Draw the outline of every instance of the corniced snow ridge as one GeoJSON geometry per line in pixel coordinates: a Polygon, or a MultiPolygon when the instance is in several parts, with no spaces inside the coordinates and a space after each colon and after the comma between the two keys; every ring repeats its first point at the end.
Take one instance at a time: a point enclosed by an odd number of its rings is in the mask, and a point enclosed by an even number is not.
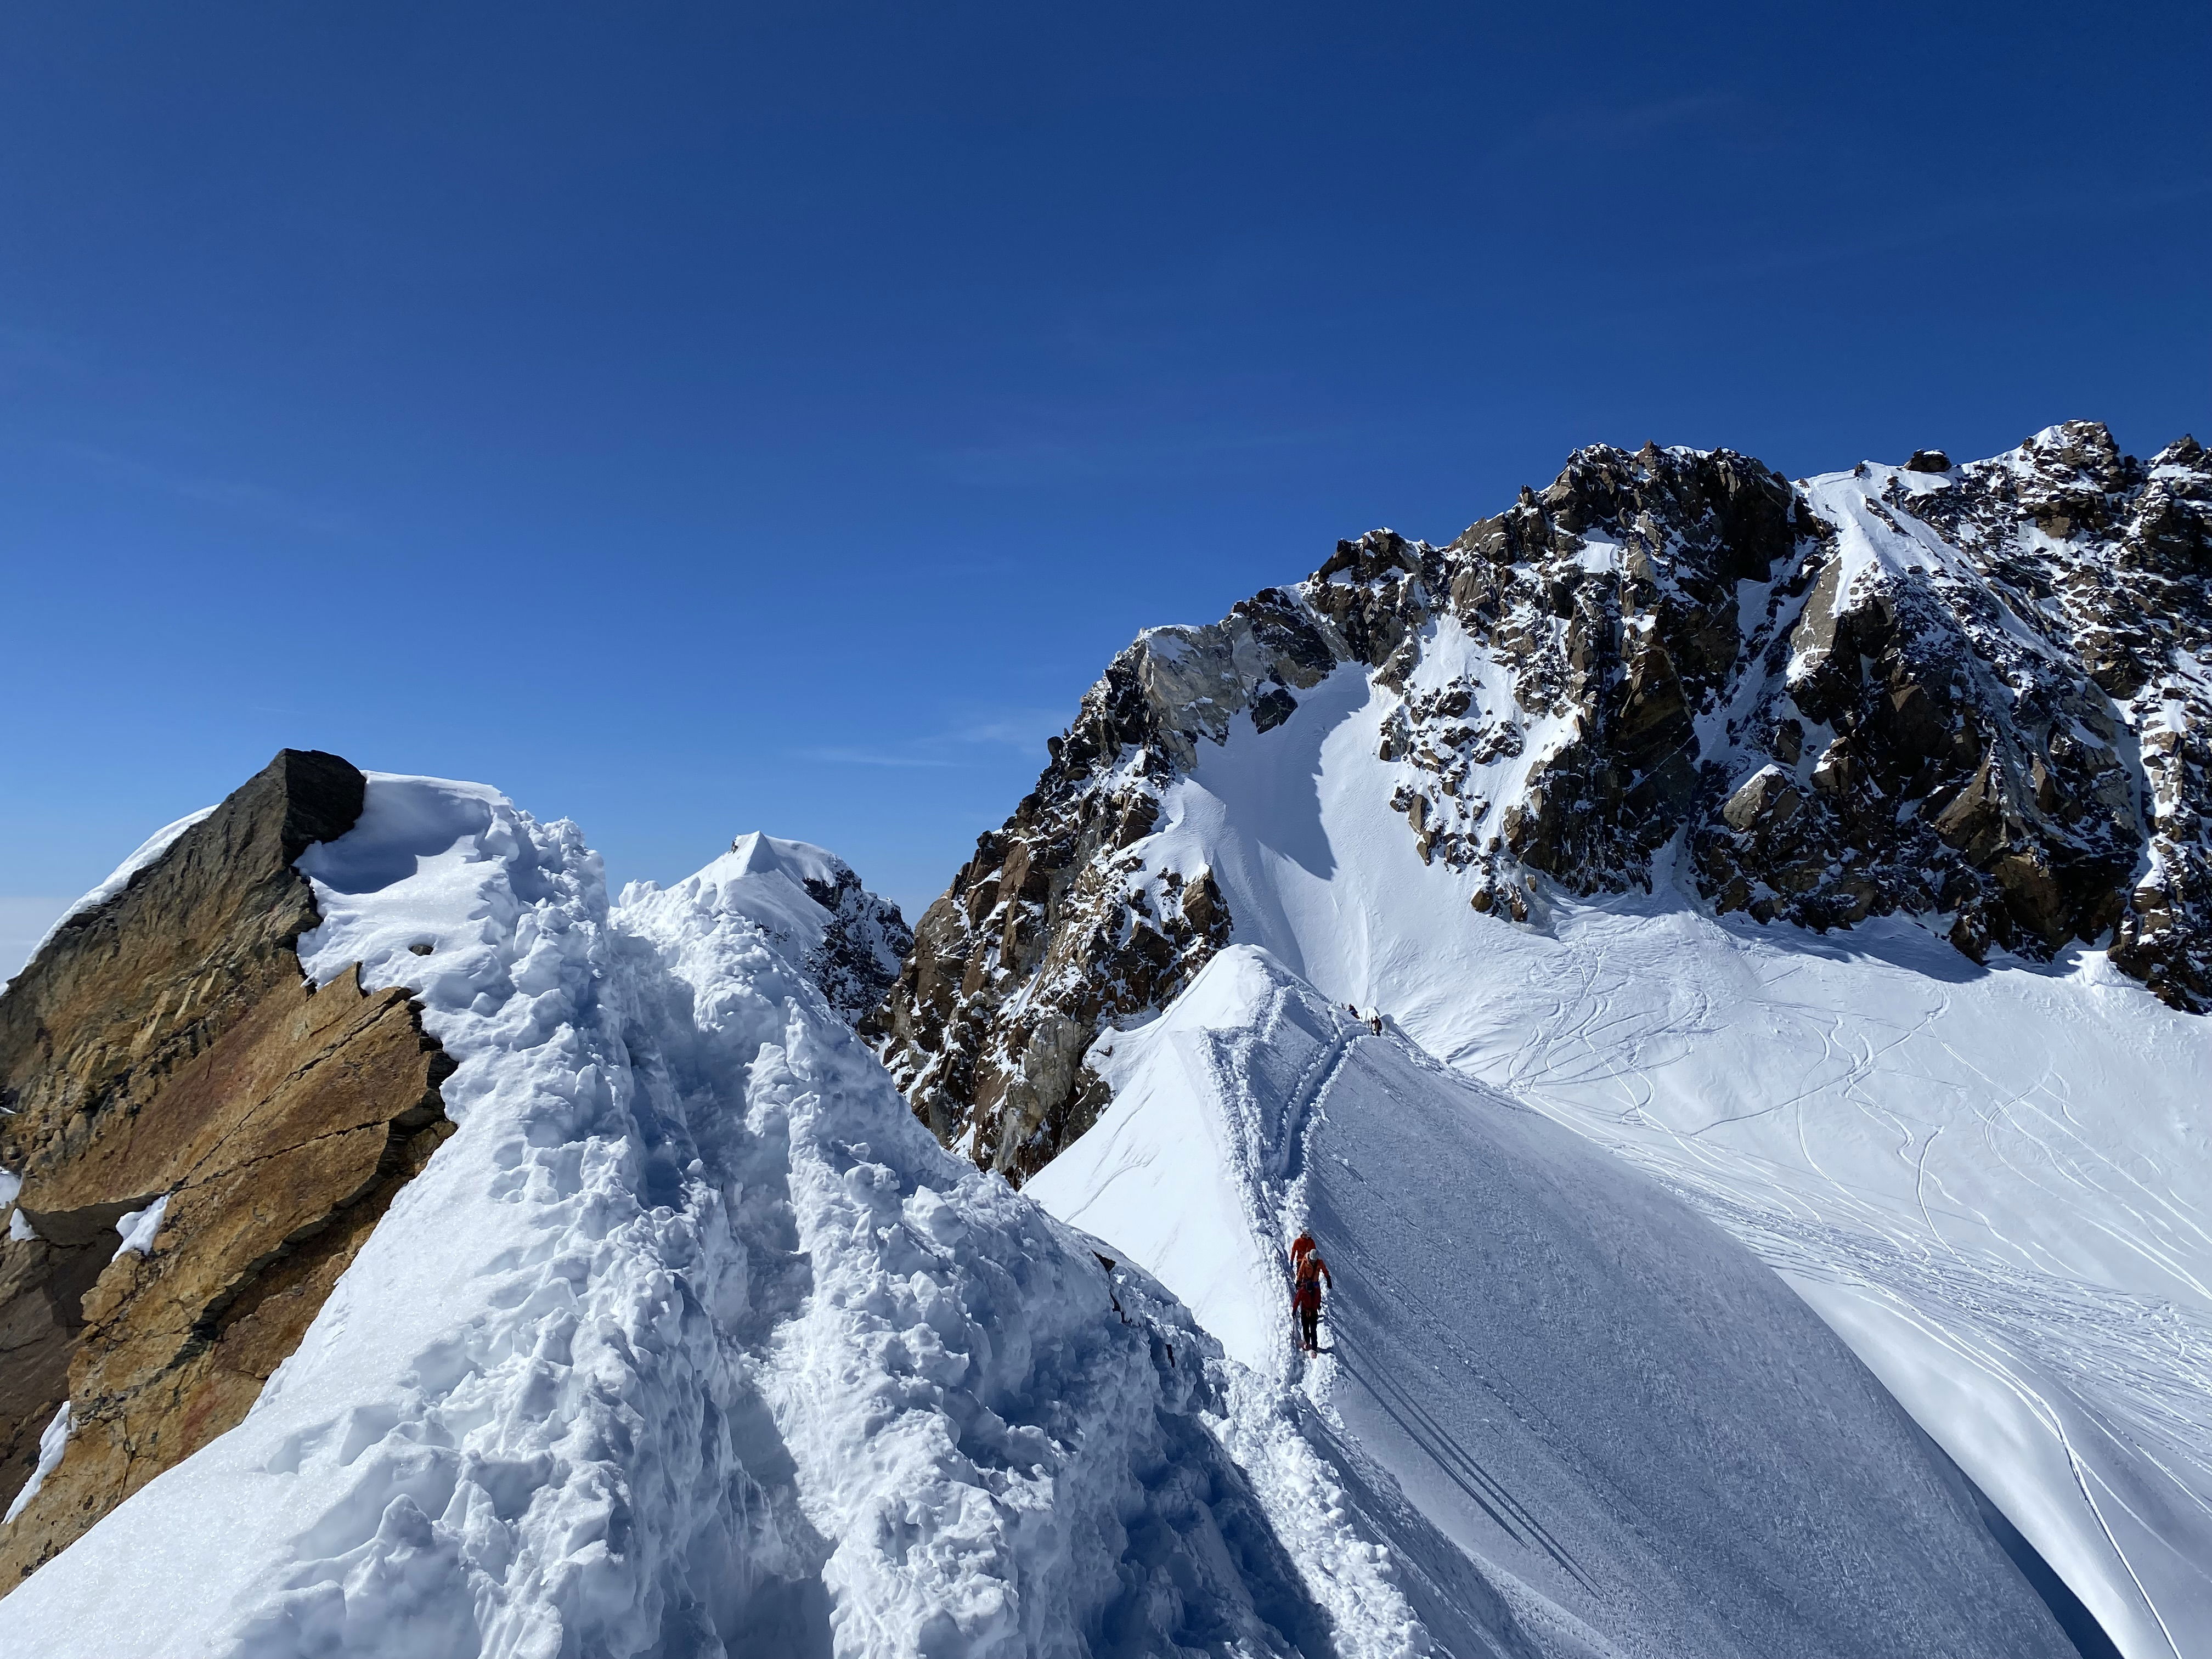
{"type": "Polygon", "coordinates": [[[0,1603],[0,1646],[42,1656],[618,1655],[1322,1653],[1337,1639],[1251,1486],[1205,1425],[1226,1398],[1217,1346],[1140,1273],[1109,1281],[1087,1240],[931,1140],[804,970],[713,883],[643,896],[634,911],[610,911],[599,861],[568,823],[539,824],[489,788],[373,774],[358,825],[305,856],[324,922],[300,945],[310,975],[409,987],[456,1067],[442,1089],[455,1132],[393,1205],[244,1424],[141,1490],[0,1603]]]}
{"type": "Polygon", "coordinates": [[[1250,1443],[1255,1469],[1312,1469],[1392,1564],[1393,1576],[1442,1651],[1698,1655],[2067,1654],[2070,1648],[1978,1518],[1972,1492],[1877,1382],[1779,1279],[1674,1196],[1558,1124],[1435,1062],[1411,1042],[1324,999],[1262,951],[1239,945],[1214,957],[1163,1019],[1112,1038],[1097,1056],[1115,1097],[1099,1123],[1025,1187],[1058,1215],[1121,1244],[1154,1268],[1276,1405],[1278,1444],[1250,1443]],[[1319,1358],[1301,1363],[1291,1342],[1289,1243],[1304,1228],[1318,1239],[1334,1278],[1319,1358]]]}
{"type": "MultiPolygon", "coordinates": [[[[2212,1652],[2212,1149],[2203,1133],[2212,937],[2212,457],[2190,439],[2136,461],[2093,422],[2070,422],[1966,466],[1934,453],[1792,483],[1730,452],[1583,450],[1555,482],[1439,548],[1378,531],[1340,547],[1310,580],[1255,595],[1218,624],[1148,630],[1091,690],[1030,794],[924,916],[900,984],[862,1028],[947,1144],[1016,1179],[1044,1179],[1117,1108],[1108,1050],[1166,1009],[1230,944],[1256,945],[1337,1006],[1353,1002],[1451,1066],[1620,1154],[1749,1246],[1820,1312],[2061,1577],[2129,1659],[2212,1652]]],[[[1130,1244],[1143,1265],[1182,1285],[1175,1259],[1130,1244]]],[[[1499,1287],[1468,1286],[1471,1322],[1499,1287]]]]}

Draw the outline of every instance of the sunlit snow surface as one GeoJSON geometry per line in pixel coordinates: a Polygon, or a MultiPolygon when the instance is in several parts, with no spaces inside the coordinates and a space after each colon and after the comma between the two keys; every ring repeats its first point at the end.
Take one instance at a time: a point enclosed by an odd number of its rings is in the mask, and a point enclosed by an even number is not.
{"type": "MultiPolygon", "coordinates": [[[[1377,1006],[1429,1052],[1622,1155],[1687,1198],[1781,1270],[2062,1574],[2130,1658],[2212,1653],[2212,1158],[2206,1141],[2212,1022],[2173,1012],[2090,952],[2044,970],[2003,963],[1983,970],[1909,922],[1878,921],[1825,936],[1707,915],[1662,864],[1655,892],[1592,903],[1540,894],[1536,927],[1519,927],[1471,910],[1472,877],[1421,863],[1404,821],[1388,809],[1395,770],[1375,754],[1386,698],[1355,665],[1306,693],[1288,723],[1260,735],[1242,721],[1226,745],[1202,745],[1194,777],[1172,787],[1146,857],[1156,866],[1213,869],[1243,942],[1261,945],[1334,1001],[1377,1006]]],[[[1413,690],[1463,671],[1447,620],[1430,642],[1413,690]]]]}
{"type": "Polygon", "coordinates": [[[1259,951],[1232,945],[1158,1022],[1100,1047],[1115,1103],[1025,1189],[1076,1224],[1116,1239],[1180,1296],[1238,1360],[1283,1382],[1300,1376],[1289,1339],[1287,1241],[1310,1224],[1335,1276],[1322,1358],[1304,1377],[1295,1413],[1370,1535],[1387,1546],[1428,1632],[1450,1653],[1789,1656],[2063,1654],[2070,1650],[1976,1516],[1970,1492],[1850,1352],[1754,1258],[1659,1187],[1562,1128],[1332,1006],[1259,951]]]}
{"type": "MultiPolygon", "coordinates": [[[[325,987],[357,961],[369,986],[408,985],[457,1068],[441,1089],[457,1130],[401,1194],[244,1423],[139,1492],[0,1603],[0,1652],[63,1659],[386,1656],[931,1656],[1326,1652],[1340,1611],[1316,1601],[1297,1557],[1360,1547],[1310,1483],[1263,1502],[1214,1432],[1236,1407],[1233,1371],[1156,1285],[1123,1270],[1117,1316],[1091,1243],[935,1144],[817,990],[714,884],[690,884],[611,914],[599,862],[571,824],[540,824],[480,786],[375,775],[355,830],[305,855],[325,922],[300,943],[309,975],[325,987]]],[[[1382,1598],[1348,1651],[1406,1651],[1403,1607],[1382,1598]]]]}

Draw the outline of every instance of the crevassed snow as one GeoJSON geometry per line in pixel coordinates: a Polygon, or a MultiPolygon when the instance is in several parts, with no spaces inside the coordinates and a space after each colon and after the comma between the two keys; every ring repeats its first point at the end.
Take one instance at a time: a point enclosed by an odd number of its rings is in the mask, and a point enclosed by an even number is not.
{"type": "Polygon", "coordinates": [[[731,909],[672,905],[611,913],[599,861],[569,823],[541,824],[482,787],[374,774],[356,829],[303,856],[325,921],[300,944],[309,975],[326,984],[358,961],[368,986],[407,985],[457,1068],[441,1087],[457,1130],[396,1200],[244,1423],[139,1492],[0,1603],[0,1650],[46,1656],[664,1656],[1286,1654],[1328,1651],[1331,1626],[1251,1486],[1206,1425],[1234,1403],[1219,1350],[1140,1273],[1118,1274],[1123,1322],[1089,1241],[935,1145],[813,986],[763,931],[731,909]]]}
{"type": "Polygon", "coordinates": [[[23,958],[23,966],[27,967],[71,919],[101,904],[124,890],[134,875],[154,862],[187,830],[212,814],[216,807],[211,805],[181,817],[155,832],[100,883],[77,899],[44,932],[23,958]]]}
{"type": "Polygon", "coordinates": [[[2043,970],[2003,962],[1984,970],[1910,922],[1893,919],[1825,936],[1706,915],[1661,860],[1653,892],[1589,902],[1547,891],[1535,928],[1472,911],[1473,877],[1420,862],[1403,821],[1388,809],[1393,769],[1375,757],[1376,730],[1394,701],[1354,665],[1304,695],[1289,721],[1263,735],[1241,726],[1167,793],[1158,832],[1139,848],[1152,865],[1212,869],[1242,941],[1264,947],[1332,1000],[1379,1007],[1430,1051],[1631,1159],[1705,1211],[1782,1271],[2057,1570],[2130,1659],[2212,1653],[2212,1164],[2202,1104],[2212,1064],[2212,1023],[2172,1012],[2092,952],[2043,970]]]}
{"type": "Polygon", "coordinates": [[[1971,1495],[1866,1370],[1751,1255],[1643,1176],[1328,1001],[1261,951],[1231,945],[1155,1024],[1102,1038],[1092,1054],[1115,1092],[1100,1122],[1024,1188],[1066,1219],[1119,1242],[1183,1300],[1231,1352],[1289,1398],[1280,1412],[1340,1481],[1341,1503],[1392,1565],[1392,1576],[1432,1638],[1449,1652],[1742,1655],[2068,1654],[2065,1639],[1976,1516],[1971,1495]],[[1301,1378],[1290,1340],[1286,1245],[1310,1224],[1334,1273],[1322,1358],[1301,1378]]]}

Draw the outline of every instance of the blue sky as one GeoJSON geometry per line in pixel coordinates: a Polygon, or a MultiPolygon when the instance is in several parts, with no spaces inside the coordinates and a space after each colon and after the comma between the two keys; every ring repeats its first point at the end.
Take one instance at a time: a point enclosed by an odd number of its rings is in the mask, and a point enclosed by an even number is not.
{"type": "Polygon", "coordinates": [[[368,767],[479,778],[586,827],[617,878],[680,876],[752,827],[826,842],[914,911],[1021,796],[1084,687],[1140,626],[1209,618],[1374,524],[1448,538],[1589,441],[1730,444],[1796,475],[1931,445],[1979,455],[2063,417],[2102,417],[2139,453],[2212,423],[2212,32],[2202,6],[120,6],[90,1],[0,19],[0,929],[88,887],[152,827],[223,793],[284,744],[331,748],[368,767]]]}

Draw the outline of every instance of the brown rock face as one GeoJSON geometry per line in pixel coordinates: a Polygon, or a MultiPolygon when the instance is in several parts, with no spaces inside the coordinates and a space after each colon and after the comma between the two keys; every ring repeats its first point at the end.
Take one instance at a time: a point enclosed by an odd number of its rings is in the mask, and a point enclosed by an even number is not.
{"type": "Polygon", "coordinates": [[[1104,1027],[1164,1006],[1229,937],[1228,915],[1209,872],[1145,872],[1139,860],[1114,860],[1114,849],[1149,832],[1158,811],[1157,783],[1141,775],[1079,793],[1048,814],[1031,799],[1002,831],[982,837],[975,859],[921,919],[900,977],[886,1001],[859,1029],[883,1054],[909,1103],[939,1138],[1018,1182],[1089,1127],[1108,1097],[1102,1081],[1079,1062],[1091,1039],[1104,1027]]]}
{"type": "Polygon", "coordinates": [[[0,1128],[0,1163],[22,1178],[17,1209],[37,1237],[0,1245],[0,1501],[12,1500],[33,1469],[40,1434],[67,1398],[73,1427],[64,1459],[0,1540],[0,1586],[11,1586],[137,1489],[240,1420],[397,1192],[449,1130],[436,1086],[451,1068],[402,991],[364,994],[352,975],[316,992],[305,986],[293,944],[317,920],[310,886],[291,865],[309,843],[342,835],[360,814],[365,781],[337,757],[286,750],[110,901],[70,922],[0,998],[0,1089],[13,1114],[0,1128]],[[149,1250],[118,1254],[117,1218],[162,1198],[167,1208],[149,1250]]]}
{"type": "Polygon", "coordinates": [[[864,1025],[917,1110],[947,1142],[1017,1177],[1048,1160],[1096,1111],[1079,1056],[1098,1031],[1160,1008],[1233,929],[1208,870],[1166,868],[1152,831],[1202,743],[1264,739],[1326,676],[1357,664],[1381,697],[1376,793],[1401,816],[1420,859],[1467,872],[1475,911],[1541,926],[1546,887],[1585,896],[1650,885],[1654,855],[1679,839],[1682,875],[1713,908],[1822,930],[1903,912],[1979,959],[1997,950],[2045,961],[2075,940],[2107,944],[2113,962],[2179,1008],[2212,1006],[2212,457],[2185,438],[2147,462],[2124,456],[2101,425],[2069,422],[1996,459],[1955,467],[1942,453],[1797,484],[1731,451],[1583,449],[1554,481],[1439,548],[1379,530],[1346,543],[1304,583],[1263,591],[1212,627],[1151,629],[1092,688],[1036,787],[926,915],[905,974],[864,1025]]]}

